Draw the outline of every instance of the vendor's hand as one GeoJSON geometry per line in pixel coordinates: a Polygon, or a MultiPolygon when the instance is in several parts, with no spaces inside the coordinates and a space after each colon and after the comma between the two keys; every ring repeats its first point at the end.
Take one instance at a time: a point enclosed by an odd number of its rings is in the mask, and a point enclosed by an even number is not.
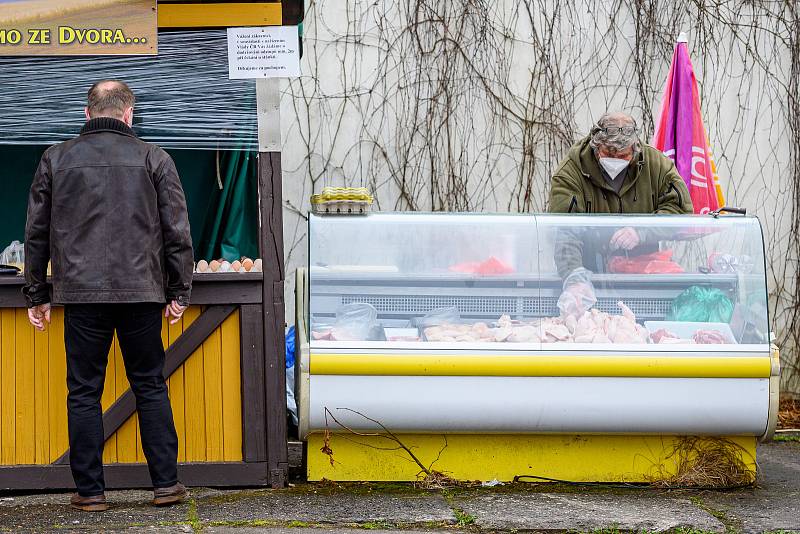
{"type": "Polygon", "coordinates": [[[171,316],[174,318],[168,322],[171,325],[176,324],[181,318],[183,314],[187,307],[179,305],[177,301],[173,300],[167,304],[165,311],[165,317],[169,318],[171,316]]]}
{"type": "Polygon", "coordinates": [[[40,331],[45,331],[46,326],[44,322],[50,323],[51,319],[51,307],[50,303],[47,303],[28,308],[28,317],[31,324],[40,331]]]}
{"type": "Polygon", "coordinates": [[[591,283],[585,282],[579,282],[568,286],[562,293],[559,298],[557,305],[563,317],[572,316],[579,318],[596,304],[597,300],[591,283]]]}
{"type": "Polygon", "coordinates": [[[615,232],[612,237],[609,244],[611,250],[616,250],[620,249],[625,250],[630,250],[636,247],[640,244],[640,237],[637,231],[631,227],[625,227],[615,232]]]}

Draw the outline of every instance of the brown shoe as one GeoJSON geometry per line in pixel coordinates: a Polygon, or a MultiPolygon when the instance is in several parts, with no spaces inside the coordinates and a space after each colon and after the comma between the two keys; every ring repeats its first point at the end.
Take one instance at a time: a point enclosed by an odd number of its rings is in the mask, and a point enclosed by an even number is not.
{"type": "Polygon", "coordinates": [[[166,506],[182,502],[187,497],[187,491],[184,485],[179,482],[172,486],[164,488],[154,488],[154,493],[153,506],[166,506]]]}
{"type": "Polygon", "coordinates": [[[77,492],[71,496],[70,503],[71,507],[80,510],[90,512],[98,512],[107,510],[109,507],[106,501],[105,495],[103,494],[95,496],[86,497],[80,496],[77,492]]]}

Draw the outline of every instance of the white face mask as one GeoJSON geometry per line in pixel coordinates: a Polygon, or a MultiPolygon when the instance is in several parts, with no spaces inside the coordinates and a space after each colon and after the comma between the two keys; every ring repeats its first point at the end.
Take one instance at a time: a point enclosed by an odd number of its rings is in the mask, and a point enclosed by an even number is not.
{"type": "Polygon", "coordinates": [[[616,179],[627,167],[631,163],[628,160],[616,158],[599,158],[599,162],[600,164],[608,174],[612,180],[616,179]]]}

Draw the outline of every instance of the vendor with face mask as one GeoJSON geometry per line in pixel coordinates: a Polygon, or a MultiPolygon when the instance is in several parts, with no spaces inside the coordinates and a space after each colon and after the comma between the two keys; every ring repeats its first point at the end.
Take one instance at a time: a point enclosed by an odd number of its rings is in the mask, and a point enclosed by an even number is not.
{"type": "MultiPolygon", "coordinates": [[[[660,151],[639,142],[637,122],[629,115],[619,112],[605,113],[593,127],[589,135],[571,147],[566,157],[559,165],[552,179],[548,210],[552,213],[659,214],[681,214],[693,212],[690,196],[683,179],[678,173],[672,161],[660,151]]],[[[622,253],[633,256],[654,251],[658,246],[657,236],[646,236],[630,226],[612,231],[607,235],[584,235],[579,231],[562,233],[556,240],[555,259],[559,274],[565,281],[565,293],[571,289],[580,297],[586,292],[591,273],[605,272],[609,256],[622,253]]],[[[580,313],[586,307],[578,304],[576,312],[580,313]]],[[[590,302],[591,298],[575,300],[590,302]]]]}

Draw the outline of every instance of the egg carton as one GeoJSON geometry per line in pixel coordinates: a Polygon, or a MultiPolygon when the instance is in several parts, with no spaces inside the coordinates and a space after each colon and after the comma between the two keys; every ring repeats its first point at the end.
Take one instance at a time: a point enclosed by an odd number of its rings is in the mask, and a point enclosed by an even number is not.
{"type": "Polygon", "coordinates": [[[368,202],[359,200],[332,200],[312,203],[312,212],[316,214],[343,215],[364,215],[369,213],[372,205],[368,202]]]}
{"type": "Polygon", "coordinates": [[[209,262],[205,260],[200,260],[195,266],[194,273],[206,274],[215,273],[235,273],[258,272],[262,272],[262,259],[253,260],[246,257],[244,260],[240,261],[229,262],[225,260],[213,260],[209,262]]]}

